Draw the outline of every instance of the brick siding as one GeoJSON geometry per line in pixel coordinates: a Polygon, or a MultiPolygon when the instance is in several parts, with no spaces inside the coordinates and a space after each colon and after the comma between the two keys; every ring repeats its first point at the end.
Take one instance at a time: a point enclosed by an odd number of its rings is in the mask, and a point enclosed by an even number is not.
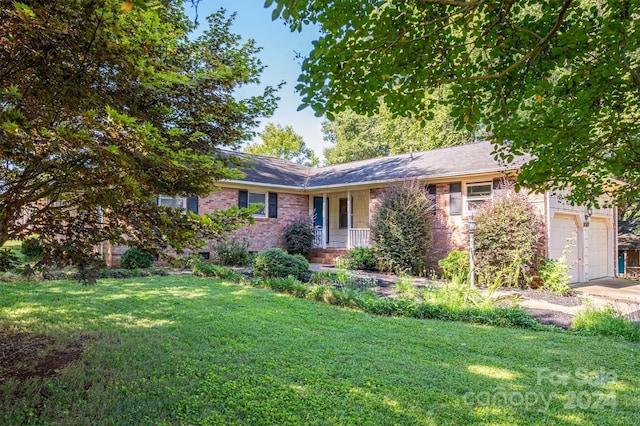
{"type": "MultiPolygon", "coordinates": [[[[286,227],[297,220],[306,218],[309,214],[309,195],[303,195],[278,192],[278,218],[255,218],[255,224],[242,227],[233,233],[231,237],[239,239],[247,239],[249,243],[249,251],[255,252],[275,247],[284,248],[284,232],[286,227]]],[[[238,189],[223,188],[219,191],[213,193],[208,197],[199,200],[199,214],[210,213],[215,209],[227,209],[238,204],[238,189]]],[[[210,247],[216,243],[211,242],[210,247]]]]}
{"type": "MultiPolygon", "coordinates": [[[[296,220],[306,218],[309,213],[309,200],[308,195],[303,195],[284,193],[278,193],[278,218],[255,218],[255,224],[242,227],[234,232],[230,237],[241,240],[246,238],[249,243],[249,251],[255,252],[275,247],[284,248],[284,234],[285,228],[296,220]]],[[[212,193],[207,197],[198,199],[198,210],[199,214],[211,213],[216,209],[225,210],[238,205],[238,189],[223,188],[220,190],[212,193]]],[[[105,252],[105,259],[108,265],[114,267],[119,266],[121,257],[128,248],[127,246],[117,245],[118,246],[107,245],[105,252]]],[[[207,245],[194,252],[208,252],[212,255],[216,241],[210,241],[207,245]]]]}

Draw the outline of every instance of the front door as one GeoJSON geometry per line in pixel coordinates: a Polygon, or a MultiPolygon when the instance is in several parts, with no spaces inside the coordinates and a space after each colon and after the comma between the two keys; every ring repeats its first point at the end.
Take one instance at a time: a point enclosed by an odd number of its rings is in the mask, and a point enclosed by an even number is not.
{"type": "MultiPolygon", "coordinates": [[[[322,229],[324,221],[323,197],[314,197],[314,206],[315,216],[314,225],[322,229]]],[[[326,239],[327,244],[329,241],[329,230],[328,225],[325,231],[326,239]]],[[[328,210],[329,212],[329,198],[326,199],[327,205],[327,224],[329,223],[328,210]]]]}

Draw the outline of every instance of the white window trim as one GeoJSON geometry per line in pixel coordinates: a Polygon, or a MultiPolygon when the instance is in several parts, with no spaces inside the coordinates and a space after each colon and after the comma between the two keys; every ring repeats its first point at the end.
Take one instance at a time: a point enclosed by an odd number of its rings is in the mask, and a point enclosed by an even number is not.
{"type": "Polygon", "coordinates": [[[162,200],[175,200],[177,205],[177,201],[180,200],[182,205],[182,207],[178,207],[182,210],[186,210],[187,208],[187,200],[185,197],[175,196],[171,196],[162,194],[158,196],[158,205],[162,207],[162,200]]]}
{"type": "Polygon", "coordinates": [[[264,197],[264,202],[262,203],[264,207],[264,212],[263,214],[257,213],[253,214],[253,217],[258,218],[268,218],[269,216],[269,192],[257,192],[247,191],[247,207],[251,207],[252,204],[254,205],[257,203],[252,203],[250,201],[251,195],[263,195],[264,197]]]}
{"type": "Polygon", "coordinates": [[[465,184],[464,195],[464,208],[466,215],[471,215],[477,211],[469,208],[469,201],[487,201],[492,199],[494,190],[493,189],[493,181],[483,182],[469,183],[465,184]],[[469,188],[479,186],[489,186],[490,190],[490,194],[485,196],[469,196],[469,188]]]}

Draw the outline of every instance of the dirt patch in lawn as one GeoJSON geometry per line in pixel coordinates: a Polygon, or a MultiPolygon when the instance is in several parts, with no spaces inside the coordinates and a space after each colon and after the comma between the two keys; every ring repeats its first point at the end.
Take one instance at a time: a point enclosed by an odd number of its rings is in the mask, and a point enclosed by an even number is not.
{"type": "Polygon", "coordinates": [[[552,325],[560,328],[567,329],[570,327],[573,317],[571,314],[569,314],[555,310],[528,308],[524,308],[541,324],[548,325],[552,325]]]}
{"type": "Polygon", "coordinates": [[[23,381],[31,377],[42,378],[55,376],[64,368],[82,357],[83,346],[79,344],[67,344],[63,345],[46,336],[23,333],[11,333],[0,331],[0,380],[13,379],[23,381]]]}

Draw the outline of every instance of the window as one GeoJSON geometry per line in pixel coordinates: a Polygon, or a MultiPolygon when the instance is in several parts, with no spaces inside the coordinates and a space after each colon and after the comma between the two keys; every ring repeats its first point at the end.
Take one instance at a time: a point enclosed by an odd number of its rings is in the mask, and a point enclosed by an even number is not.
{"type": "Polygon", "coordinates": [[[161,195],[153,202],[157,202],[158,205],[175,209],[187,210],[198,214],[198,196],[191,196],[187,198],[183,197],[175,196],[161,195]]]}
{"type": "Polygon", "coordinates": [[[160,195],[158,198],[158,206],[169,207],[175,209],[186,209],[186,200],[184,197],[180,197],[164,195],[160,195]]]}
{"type": "Polygon", "coordinates": [[[267,204],[266,199],[266,193],[258,193],[248,192],[248,207],[255,205],[261,204],[261,205],[254,215],[256,217],[266,217],[266,208],[267,204]]]}
{"type": "Polygon", "coordinates": [[[484,183],[479,183],[467,184],[466,187],[467,203],[466,210],[470,213],[475,211],[483,205],[486,201],[491,199],[493,183],[491,182],[486,182],[484,183]]]}
{"type": "MultiPolygon", "coordinates": [[[[339,228],[341,229],[345,229],[349,227],[348,220],[348,205],[347,198],[340,198],[339,201],[339,228]]],[[[353,216],[353,211],[352,214],[353,216]]]]}
{"type": "Polygon", "coordinates": [[[460,215],[462,212],[462,204],[461,183],[451,183],[449,186],[449,205],[450,215],[460,215]]]}
{"type": "Polygon", "coordinates": [[[262,193],[239,190],[238,206],[241,208],[247,208],[253,205],[261,205],[258,211],[253,215],[254,217],[271,218],[277,218],[278,208],[277,193],[262,193]]]}

